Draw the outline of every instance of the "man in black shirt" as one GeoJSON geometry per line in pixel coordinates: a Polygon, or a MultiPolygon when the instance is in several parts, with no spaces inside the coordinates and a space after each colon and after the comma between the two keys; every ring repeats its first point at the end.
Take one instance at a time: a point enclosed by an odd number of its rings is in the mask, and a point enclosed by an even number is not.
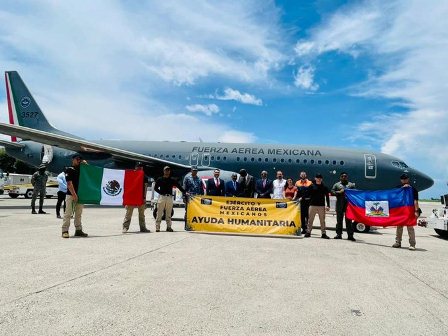
{"type": "MultiPolygon", "coordinates": [[[[405,173],[400,176],[401,184],[399,187],[408,188],[412,188],[414,198],[414,202],[415,214],[416,220],[420,216],[420,212],[418,200],[419,199],[418,192],[414,187],[409,184],[409,176],[405,173]]],[[[408,233],[409,237],[409,241],[410,245],[409,250],[415,250],[416,241],[415,234],[414,226],[407,226],[408,233]]],[[[395,248],[400,248],[402,239],[403,231],[404,226],[397,226],[396,233],[396,242],[391,246],[395,248]]]]}
{"type": "MultiPolygon", "coordinates": [[[[143,201],[142,205],[138,206],[128,206],[130,205],[125,206],[126,212],[125,217],[123,221],[123,227],[122,232],[126,233],[128,232],[134,209],[135,208],[139,209],[138,210],[139,224],[140,228],[140,232],[151,232],[146,228],[145,217],[146,201],[146,197],[148,182],[148,177],[144,174],[143,183],[143,201]]],[[[139,170],[143,171],[143,164],[140,162],[138,162],[135,167],[135,170],[139,170]]]]}
{"type": "Polygon", "coordinates": [[[315,182],[310,186],[309,191],[310,200],[309,215],[308,228],[305,237],[310,237],[315,216],[318,213],[319,217],[322,235],[321,238],[326,239],[330,239],[326,234],[325,216],[325,212],[330,209],[329,190],[323,183],[323,177],[319,172],[315,178],[315,182]],[[327,207],[325,207],[325,202],[326,200],[327,207]]]}
{"type": "Polygon", "coordinates": [[[183,188],[174,178],[170,177],[171,171],[170,166],[165,166],[163,170],[163,176],[158,178],[155,184],[154,189],[159,195],[157,203],[156,232],[160,232],[160,226],[164,212],[167,225],[167,232],[173,232],[171,225],[171,214],[173,206],[173,187],[177,187],[185,195],[185,191],[183,188]]]}
{"type": "Polygon", "coordinates": [[[80,169],[80,165],[83,158],[78,154],[72,155],[72,166],[67,168],[66,172],[67,192],[66,204],[66,208],[63,219],[62,230],[62,238],[69,238],[69,230],[71,218],[74,213],[75,236],[83,237],[87,237],[89,235],[82,231],[81,217],[83,209],[83,204],[78,203],[78,195],[77,195],[79,183],[80,169]]]}
{"type": "Polygon", "coordinates": [[[255,181],[253,176],[249,175],[245,169],[241,169],[239,173],[240,173],[240,177],[238,182],[240,183],[241,191],[241,197],[252,198],[254,197],[255,187],[255,181]]]}

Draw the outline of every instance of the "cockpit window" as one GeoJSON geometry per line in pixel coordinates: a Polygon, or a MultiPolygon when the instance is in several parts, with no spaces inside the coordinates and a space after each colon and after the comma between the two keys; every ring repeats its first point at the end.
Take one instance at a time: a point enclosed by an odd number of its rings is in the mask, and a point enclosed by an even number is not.
{"type": "Polygon", "coordinates": [[[392,161],[392,165],[395,167],[405,169],[409,167],[404,163],[404,162],[392,161]]]}

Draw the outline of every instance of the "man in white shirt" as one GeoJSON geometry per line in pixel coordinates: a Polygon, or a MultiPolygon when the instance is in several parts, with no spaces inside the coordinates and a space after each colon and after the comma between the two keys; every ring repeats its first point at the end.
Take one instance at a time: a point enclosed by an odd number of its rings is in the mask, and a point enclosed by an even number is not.
{"type": "Polygon", "coordinates": [[[283,192],[285,187],[286,181],[287,180],[283,179],[283,175],[282,171],[278,171],[277,174],[277,179],[273,181],[273,199],[283,199],[283,192]]]}
{"type": "Polygon", "coordinates": [[[65,213],[66,208],[66,204],[65,199],[66,201],[67,188],[67,184],[65,176],[65,168],[64,171],[60,173],[57,177],[58,186],[58,190],[57,194],[58,198],[56,205],[56,212],[57,218],[61,219],[60,211],[62,203],[64,204],[63,207],[65,213]]]}

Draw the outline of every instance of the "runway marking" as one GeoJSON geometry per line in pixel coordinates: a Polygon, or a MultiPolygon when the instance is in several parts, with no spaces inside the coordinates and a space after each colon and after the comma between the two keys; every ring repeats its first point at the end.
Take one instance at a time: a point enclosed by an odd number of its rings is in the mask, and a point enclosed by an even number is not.
{"type": "Polygon", "coordinates": [[[117,262],[95,270],[86,273],[78,276],[59,283],[53,285],[27,294],[4,303],[0,305],[0,306],[4,306],[21,300],[33,295],[41,293],[71,282],[105,270],[109,269],[113,267],[130,261],[162,249],[169,246],[176,244],[192,237],[191,235],[176,241],[172,242],[151,250],[142,253],[128,258],[124,260],[117,262]]]}

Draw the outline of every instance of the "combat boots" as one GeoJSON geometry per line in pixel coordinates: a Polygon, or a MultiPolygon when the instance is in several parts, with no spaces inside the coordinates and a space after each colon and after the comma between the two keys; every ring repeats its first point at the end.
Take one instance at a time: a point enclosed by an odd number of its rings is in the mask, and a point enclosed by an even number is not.
{"type": "Polygon", "coordinates": [[[76,230],[74,236],[79,237],[87,237],[88,235],[89,234],[85,233],[81,230],[76,230]]]}

